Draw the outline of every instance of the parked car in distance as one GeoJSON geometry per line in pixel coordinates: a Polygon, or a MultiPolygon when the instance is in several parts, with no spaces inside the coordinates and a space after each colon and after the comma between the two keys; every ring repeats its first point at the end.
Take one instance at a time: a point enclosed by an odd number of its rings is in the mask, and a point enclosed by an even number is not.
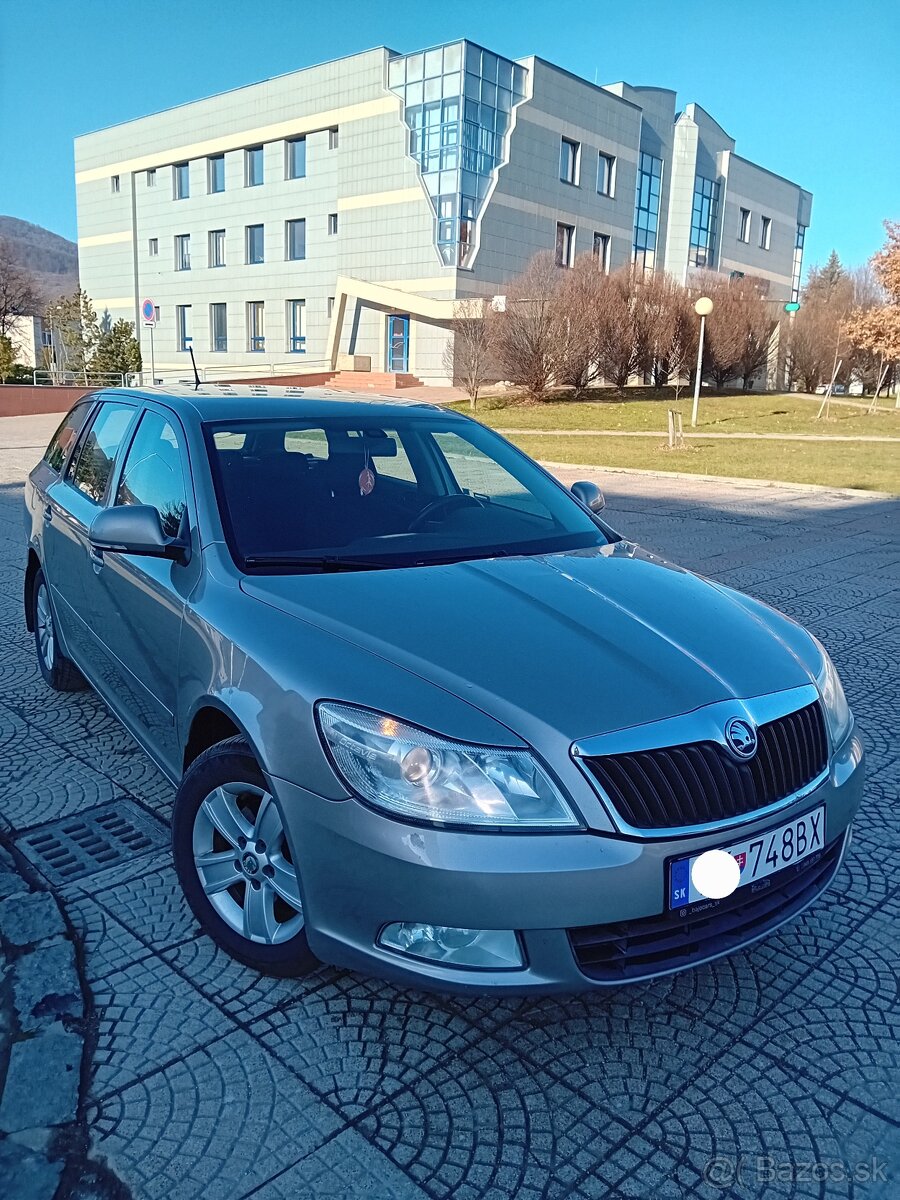
{"type": "Polygon", "coordinates": [[[600,515],[604,498],[592,482],[565,487],[502,437],[461,414],[423,404],[310,390],[245,394],[202,387],[193,392],[113,390],[89,394],[70,411],[26,483],[25,613],[45,682],[60,691],[91,685],[177,788],[171,832],[177,876],[201,928],[234,957],[272,975],[302,974],[320,960],[423,987],[452,991],[574,991],[663,975],[737,950],[794,918],[820,895],[838,871],[862,791],[865,754],[835,668],[815,637],[765,604],[663,561],[615,532],[600,515]]]}

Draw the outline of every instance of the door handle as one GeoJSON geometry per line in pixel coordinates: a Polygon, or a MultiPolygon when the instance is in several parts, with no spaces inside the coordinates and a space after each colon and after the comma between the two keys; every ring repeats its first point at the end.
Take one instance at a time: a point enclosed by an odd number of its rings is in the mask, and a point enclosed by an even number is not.
{"type": "Polygon", "coordinates": [[[47,504],[44,508],[43,513],[43,519],[45,523],[51,523],[53,515],[53,511],[51,505],[47,504]]]}

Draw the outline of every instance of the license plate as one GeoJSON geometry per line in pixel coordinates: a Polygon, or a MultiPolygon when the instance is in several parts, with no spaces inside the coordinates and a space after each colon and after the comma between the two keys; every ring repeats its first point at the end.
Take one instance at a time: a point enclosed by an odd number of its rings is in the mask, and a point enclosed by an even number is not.
{"type": "MultiPolygon", "coordinates": [[[[756,834],[751,838],[719,847],[732,855],[740,868],[740,887],[764,878],[791,865],[798,863],[824,847],[825,827],[825,808],[820,807],[770,830],[756,834]]],[[[690,877],[693,866],[700,854],[673,861],[670,866],[669,891],[669,908],[679,908],[706,899],[694,886],[690,877]]]]}

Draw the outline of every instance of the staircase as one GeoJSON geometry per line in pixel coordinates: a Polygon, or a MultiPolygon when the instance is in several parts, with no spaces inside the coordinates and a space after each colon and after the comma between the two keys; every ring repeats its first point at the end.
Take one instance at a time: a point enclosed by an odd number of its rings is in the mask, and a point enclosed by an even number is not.
{"type": "Polygon", "coordinates": [[[328,385],[329,387],[350,389],[356,391],[372,391],[378,393],[390,392],[410,387],[419,387],[423,386],[420,380],[411,374],[388,372],[378,372],[343,370],[336,374],[328,385]]]}

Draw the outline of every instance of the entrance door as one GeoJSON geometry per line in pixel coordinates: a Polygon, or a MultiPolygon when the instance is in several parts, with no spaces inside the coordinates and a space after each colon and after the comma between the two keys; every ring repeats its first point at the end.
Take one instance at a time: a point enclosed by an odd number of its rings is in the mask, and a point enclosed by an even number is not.
{"type": "Polygon", "coordinates": [[[387,366],[389,371],[395,373],[406,373],[408,369],[409,329],[409,315],[390,315],[388,319],[387,332],[387,366]]]}

